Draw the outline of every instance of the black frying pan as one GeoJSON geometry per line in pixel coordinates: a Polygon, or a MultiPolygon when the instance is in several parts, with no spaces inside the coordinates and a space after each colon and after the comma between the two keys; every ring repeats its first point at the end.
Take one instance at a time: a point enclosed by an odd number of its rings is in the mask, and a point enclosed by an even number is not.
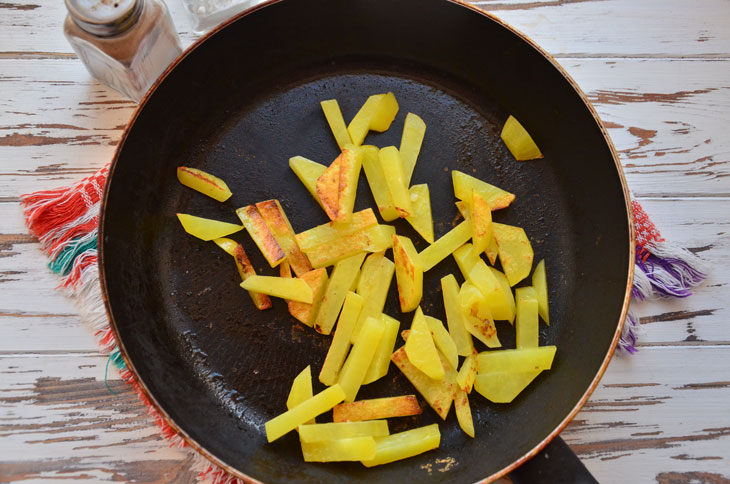
{"type": "MultiPolygon", "coordinates": [[[[501,22],[468,6],[443,0],[288,0],[251,10],[196,44],[142,103],[119,145],[107,187],[100,236],[102,278],[109,314],[126,361],[164,417],[193,447],[238,476],[269,482],[471,482],[495,478],[518,466],[554,438],[583,404],[601,376],[614,349],[627,306],[634,255],[627,193],[615,154],[600,122],[580,91],[548,55],[501,22]],[[237,223],[235,208],[270,198],[279,198],[297,232],[326,221],[326,217],[288,167],[288,158],[298,154],[327,164],[339,153],[319,107],[319,101],[336,97],[349,120],[369,94],[394,91],[401,108],[389,132],[370,135],[365,142],[379,146],[398,145],[404,116],[411,111],[423,117],[428,128],[412,183],[429,183],[437,238],[451,228],[456,216],[449,169],[459,169],[518,194],[513,206],[495,213],[495,220],[524,227],[533,243],[537,260],[547,259],[552,327],[541,325],[540,344],[557,344],[556,362],[511,404],[492,404],[474,393],[471,399],[477,438],[472,440],[459,429],[453,412],[441,426],[441,448],[410,459],[371,469],[355,464],[303,464],[296,434],[267,445],[262,424],[283,411],[291,379],[308,364],[317,375],[331,339],[295,324],[279,300],[270,311],[258,312],[242,289],[232,259],[216,246],[185,235],[174,215],[178,211],[237,223]],[[499,139],[500,127],[511,112],[525,125],[545,154],[543,161],[516,163],[499,139]],[[177,165],[195,166],[225,178],[235,195],[222,204],[181,186],[174,177],[177,165]]],[[[451,257],[427,273],[422,304],[425,313],[444,318],[439,279],[458,270],[451,257]]],[[[393,365],[387,377],[360,390],[359,399],[415,392],[393,365]]],[[[421,416],[391,420],[391,433],[438,421],[428,407],[421,416]]],[[[243,231],[233,237],[242,242],[259,273],[274,274],[243,231]]],[[[412,315],[400,315],[394,283],[385,308],[408,328],[412,315]]],[[[506,323],[497,323],[504,347],[514,347],[514,329],[506,323]]],[[[356,209],[375,205],[363,179],[359,188],[356,209]]],[[[420,251],[426,244],[405,223],[395,222],[398,233],[411,236],[420,251]]]]}

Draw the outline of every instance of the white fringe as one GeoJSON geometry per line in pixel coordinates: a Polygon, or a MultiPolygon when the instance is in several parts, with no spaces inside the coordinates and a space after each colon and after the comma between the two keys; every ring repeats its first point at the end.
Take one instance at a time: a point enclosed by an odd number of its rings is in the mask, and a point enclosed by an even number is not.
{"type": "Polygon", "coordinates": [[[652,245],[648,248],[652,254],[663,259],[676,259],[682,261],[687,267],[678,265],[672,266],[680,273],[680,281],[684,288],[695,286],[702,282],[709,271],[709,264],[688,250],[684,248],[663,242],[652,245]]]}
{"type": "Polygon", "coordinates": [[[640,299],[650,299],[656,297],[651,282],[641,268],[635,266],[633,285],[634,289],[638,291],[640,299]]]}

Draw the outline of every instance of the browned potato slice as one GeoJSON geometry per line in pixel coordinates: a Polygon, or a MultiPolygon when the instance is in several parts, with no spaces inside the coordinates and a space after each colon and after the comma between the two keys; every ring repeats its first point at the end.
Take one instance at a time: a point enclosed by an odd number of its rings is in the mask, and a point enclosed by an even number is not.
{"type": "Polygon", "coordinates": [[[276,240],[266,224],[259,210],[253,204],[237,209],[236,213],[250,235],[272,268],[277,266],[281,261],[285,259],[286,255],[276,240]]]}
{"type": "Polygon", "coordinates": [[[278,200],[268,200],[266,201],[257,203],[256,207],[259,211],[271,233],[285,254],[286,258],[294,272],[299,277],[313,269],[307,258],[298,246],[295,238],[295,234],[289,221],[278,200]]]}
{"type": "Polygon", "coordinates": [[[357,401],[349,403],[343,403],[334,407],[333,412],[333,422],[345,422],[364,421],[406,416],[417,415],[421,414],[422,410],[415,395],[404,395],[406,396],[390,397],[357,401]]]}

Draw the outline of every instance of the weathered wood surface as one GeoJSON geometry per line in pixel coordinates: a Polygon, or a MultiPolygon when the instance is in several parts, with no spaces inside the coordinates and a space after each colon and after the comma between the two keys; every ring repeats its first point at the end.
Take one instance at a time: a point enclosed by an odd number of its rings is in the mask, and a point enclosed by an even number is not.
{"type": "MultiPolygon", "coordinates": [[[[641,351],[633,357],[616,356],[590,402],[563,434],[600,482],[716,483],[730,481],[730,311],[728,307],[730,166],[730,3],[723,0],[576,0],[499,0],[471,2],[493,12],[529,35],[560,62],[592,100],[616,144],[631,187],[668,239],[686,246],[706,258],[714,266],[710,280],[689,299],[647,302],[633,306],[641,321],[641,351]]],[[[135,105],[90,79],[60,32],[64,11],[62,1],[0,1],[0,482],[90,481],[194,482],[187,452],[170,448],[159,437],[133,394],[110,369],[110,394],[103,383],[107,359],[98,354],[92,334],[79,323],[75,307],[55,288],[60,281],[48,271],[37,244],[24,227],[18,198],[21,193],[62,186],[91,173],[108,161],[135,105]]],[[[170,0],[170,10],[186,46],[194,40],[178,0],[170,0]]]]}

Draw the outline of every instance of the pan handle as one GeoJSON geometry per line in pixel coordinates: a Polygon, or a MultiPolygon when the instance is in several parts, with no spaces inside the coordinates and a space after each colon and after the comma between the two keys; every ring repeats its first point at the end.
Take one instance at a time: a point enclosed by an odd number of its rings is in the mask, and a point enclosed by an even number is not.
{"type": "Polygon", "coordinates": [[[509,478],[515,484],[563,483],[568,484],[597,484],[598,482],[590,473],[585,466],[561,437],[557,436],[537,454],[509,474],[509,478]]]}

